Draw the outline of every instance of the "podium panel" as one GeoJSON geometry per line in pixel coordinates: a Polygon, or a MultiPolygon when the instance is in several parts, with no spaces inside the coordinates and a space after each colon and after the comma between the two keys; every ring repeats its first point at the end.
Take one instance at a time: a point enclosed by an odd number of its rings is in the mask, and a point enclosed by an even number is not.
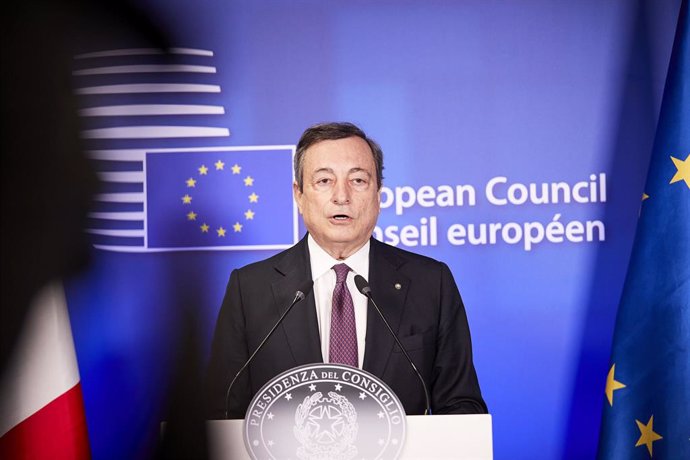
{"type": "MultiPolygon", "coordinates": [[[[400,459],[428,459],[493,460],[492,433],[492,422],[491,415],[479,414],[464,415],[407,416],[407,436],[400,459]]],[[[240,460],[251,459],[244,445],[243,434],[243,420],[215,420],[207,422],[207,431],[209,438],[209,451],[212,460],[240,460]]]]}

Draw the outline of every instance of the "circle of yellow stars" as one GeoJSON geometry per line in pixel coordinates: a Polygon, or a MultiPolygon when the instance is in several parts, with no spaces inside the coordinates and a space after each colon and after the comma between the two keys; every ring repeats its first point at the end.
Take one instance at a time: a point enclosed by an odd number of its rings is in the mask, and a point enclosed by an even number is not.
{"type": "MultiPolygon", "coordinates": [[[[207,176],[211,168],[202,163],[197,169],[198,173],[198,178],[190,177],[184,181],[187,189],[194,189],[202,176],[207,176]]],[[[215,233],[218,238],[224,238],[229,230],[222,226],[213,229],[206,222],[202,222],[199,226],[200,233],[209,234],[215,233]]],[[[193,203],[193,197],[189,192],[181,197],[183,206],[187,206],[191,207],[193,203]]],[[[245,225],[237,221],[229,227],[235,233],[241,233],[245,225]]],[[[192,210],[185,214],[188,221],[198,222],[199,215],[192,210]]],[[[226,165],[221,159],[212,164],[215,171],[224,171],[226,165]]],[[[242,167],[236,163],[230,167],[231,175],[241,175],[242,167]]],[[[249,175],[242,178],[245,187],[253,187],[255,179],[249,175]]],[[[254,204],[258,203],[260,197],[253,191],[247,197],[249,203],[254,204]]],[[[244,213],[245,221],[253,220],[256,214],[250,207],[244,213]]]]}

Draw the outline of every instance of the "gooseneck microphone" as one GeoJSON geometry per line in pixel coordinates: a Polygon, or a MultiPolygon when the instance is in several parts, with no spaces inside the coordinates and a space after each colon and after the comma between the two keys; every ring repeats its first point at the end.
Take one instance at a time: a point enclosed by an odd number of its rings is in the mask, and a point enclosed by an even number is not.
{"type": "Polygon", "coordinates": [[[293,307],[296,304],[303,300],[311,291],[313,287],[313,280],[307,280],[300,285],[292,301],[265,337],[259,344],[255,350],[243,365],[238,371],[232,380],[226,392],[225,405],[225,417],[227,420],[229,413],[229,399],[232,388],[238,378],[253,360],[255,356],[262,348],[293,307]]]}
{"type": "Polygon", "coordinates": [[[360,275],[356,275],[354,279],[357,289],[370,300],[376,311],[383,321],[386,327],[394,339],[397,345],[403,353],[422,385],[425,397],[426,404],[425,415],[430,415],[432,414],[428,389],[422,377],[408,353],[401,343],[397,335],[393,330],[380,309],[372,297],[371,293],[371,289],[368,282],[360,275]]]}

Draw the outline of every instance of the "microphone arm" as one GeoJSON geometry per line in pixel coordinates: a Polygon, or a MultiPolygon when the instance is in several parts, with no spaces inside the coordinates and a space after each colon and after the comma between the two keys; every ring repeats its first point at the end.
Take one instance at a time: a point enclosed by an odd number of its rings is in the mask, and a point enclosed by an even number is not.
{"type": "Polygon", "coordinates": [[[238,371],[232,380],[226,392],[225,403],[225,418],[228,419],[229,413],[229,399],[232,388],[238,378],[253,360],[257,353],[263,348],[265,344],[293,307],[307,296],[311,292],[313,285],[313,280],[305,281],[296,292],[292,301],[265,337],[259,344],[255,350],[243,365],[238,371]]]}
{"type": "Polygon", "coordinates": [[[401,343],[397,335],[393,330],[380,309],[372,297],[371,293],[371,289],[368,282],[360,275],[356,275],[354,279],[356,285],[359,291],[369,299],[391,335],[409,363],[422,385],[425,397],[426,407],[424,415],[430,415],[432,414],[430,402],[430,398],[428,390],[424,380],[418,370],[408,353],[401,343]]]}

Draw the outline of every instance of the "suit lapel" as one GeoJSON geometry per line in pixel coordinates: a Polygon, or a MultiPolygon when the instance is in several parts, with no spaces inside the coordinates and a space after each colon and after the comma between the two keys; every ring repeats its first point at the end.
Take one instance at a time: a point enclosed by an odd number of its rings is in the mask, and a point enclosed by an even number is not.
{"type": "MultiPolygon", "coordinates": [[[[372,296],[393,330],[398,333],[410,280],[397,270],[403,262],[383,244],[371,238],[369,274],[369,282],[372,292],[372,296]]],[[[370,301],[367,316],[366,347],[363,368],[377,376],[382,376],[394,346],[394,340],[370,301]]]]}
{"type": "MultiPolygon", "coordinates": [[[[313,290],[300,303],[296,304],[283,321],[282,326],[284,332],[296,365],[317,362],[322,362],[320,342],[313,290]]],[[[272,284],[275,306],[279,314],[283,313],[293,299],[296,291],[306,279],[312,279],[307,245],[305,237],[279,260],[275,266],[276,271],[283,276],[272,284]]]]}

